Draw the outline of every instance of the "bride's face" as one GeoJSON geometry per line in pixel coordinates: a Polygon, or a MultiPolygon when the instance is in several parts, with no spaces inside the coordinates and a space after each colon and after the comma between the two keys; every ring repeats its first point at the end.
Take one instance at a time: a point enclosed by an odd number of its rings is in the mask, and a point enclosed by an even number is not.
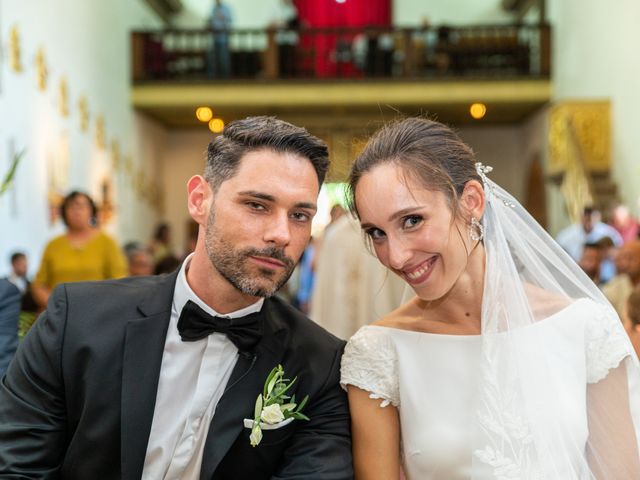
{"type": "Polygon", "coordinates": [[[468,253],[472,248],[464,221],[460,218],[455,218],[445,196],[442,192],[427,189],[417,181],[412,181],[408,175],[403,176],[400,168],[392,164],[382,164],[365,173],[358,182],[355,193],[355,200],[362,228],[369,238],[380,262],[402,278],[411,286],[419,297],[425,300],[435,300],[444,296],[454,285],[467,266],[468,253]]]}

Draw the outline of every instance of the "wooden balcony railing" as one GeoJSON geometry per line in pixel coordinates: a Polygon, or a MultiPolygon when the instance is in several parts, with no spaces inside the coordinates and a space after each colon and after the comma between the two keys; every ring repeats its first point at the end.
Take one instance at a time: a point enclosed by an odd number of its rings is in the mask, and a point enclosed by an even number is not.
{"type": "Polygon", "coordinates": [[[435,27],[414,29],[402,28],[322,28],[291,30],[233,30],[228,32],[209,30],[171,30],[136,32],[132,33],[133,82],[185,81],[189,82],[218,81],[234,79],[332,79],[379,78],[548,78],[550,73],[550,28],[546,25],[500,25],[496,26],[435,27]]]}

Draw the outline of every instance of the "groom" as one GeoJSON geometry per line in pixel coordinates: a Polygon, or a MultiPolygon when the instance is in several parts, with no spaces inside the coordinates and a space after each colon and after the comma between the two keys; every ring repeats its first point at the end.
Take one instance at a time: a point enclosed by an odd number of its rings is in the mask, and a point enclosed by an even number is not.
{"type": "Polygon", "coordinates": [[[228,124],[223,134],[210,143],[204,176],[193,176],[188,183],[188,210],[200,227],[195,252],[187,258],[178,272],[167,276],[62,285],[56,289],[47,309],[24,341],[0,386],[0,478],[128,479],[348,479],[353,477],[347,398],[338,385],[342,343],[273,295],[286,282],[309,240],[318,192],[328,167],[327,146],[305,130],[274,118],[254,117],[228,124]],[[301,412],[310,420],[277,421],[263,428],[261,441],[254,447],[249,440],[256,401],[272,368],[282,364],[286,379],[297,379],[288,393],[295,394],[297,403],[308,394],[309,400],[301,412]]]}

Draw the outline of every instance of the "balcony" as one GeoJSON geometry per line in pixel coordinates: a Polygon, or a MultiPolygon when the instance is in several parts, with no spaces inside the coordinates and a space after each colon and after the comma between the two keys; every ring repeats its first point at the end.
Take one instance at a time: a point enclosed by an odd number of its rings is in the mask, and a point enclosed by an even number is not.
{"type": "Polygon", "coordinates": [[[459,122],[467,119],[468,103],[475,101],[492,102],[494,107],[489,110],[493,122],[513,122],[523,118],[550,99],[550,30],[548,25],[499,25],[408,29],[404,28],[347,28],[284,30],[235,30],[227,32],[208,30],[171,30],[136,32],[132,33],[133,87],[132,99],[135,106],[170,126],[185,126],[197,124],[192,109],[201,104],[213,105],[228,119],[250,114],[274,114],[291,118],[292,114],[315,116],[331,113],[355,117],[356,122],[368,118],[386,104],[405,113],[436,112],[443,121],[459,122]]]}

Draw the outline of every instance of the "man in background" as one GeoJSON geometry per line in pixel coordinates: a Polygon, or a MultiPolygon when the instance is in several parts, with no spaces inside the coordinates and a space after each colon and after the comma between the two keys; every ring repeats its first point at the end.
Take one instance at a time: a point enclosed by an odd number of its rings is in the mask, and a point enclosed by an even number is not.
{"type": "Polygon", "coordinates": [[[580,260],[583,248],[585,244],[592,244],[597,242],[606,236],[610,237],[616,247],[621,246],[623,242],[619,233],[612,227],[600,221],[600,213],[594,207],[585,207],[580,222],[569,226],[562,230],[557,236],[556,241],[577,263],[580,260]]]}
{"type": "Polygon", "coordinates": [[[229,37],[229,32],[232,22],[232,13],[230,7],[221,0],[216,0],[212,10],[210,20],[210,27],[214,30],[213,37],[213,50],[210,56],[210,72],[211,76],[221,78],[228,78],[230,75],[230,60],[229,37]]]}

